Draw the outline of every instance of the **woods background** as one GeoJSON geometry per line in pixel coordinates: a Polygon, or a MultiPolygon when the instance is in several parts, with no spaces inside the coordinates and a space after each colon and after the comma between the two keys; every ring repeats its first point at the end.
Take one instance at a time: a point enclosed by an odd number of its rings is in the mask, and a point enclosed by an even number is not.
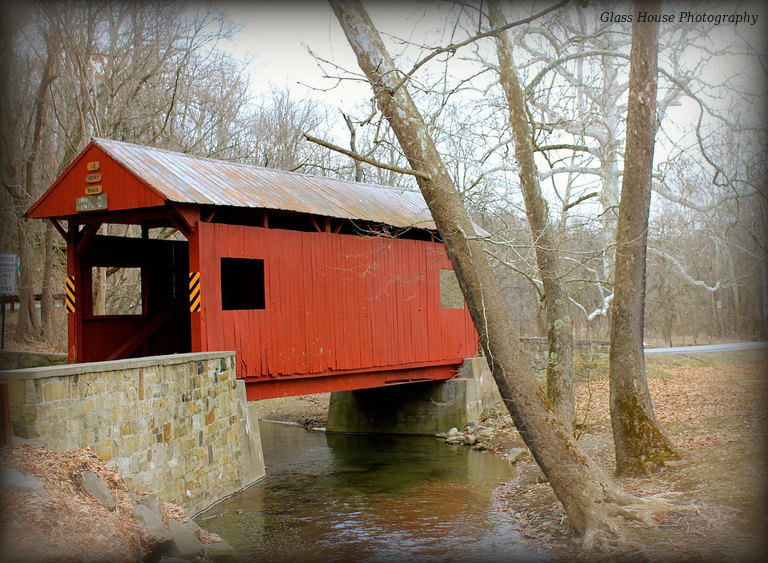
{"type": "MultiPolygon", "coordinates": [[[[301,76],[292,85],[272,84],[267,94],[253,95],[252,83],[264,80],[231,48],[238,36],[238,22],[220,4],[188,5],[177,2],[5,2],[0,9],[0,207],[0,252],[20,255],[19,312],[9,316],[6,347],[36,345],[63,349],[66,341],[64,311],[53,297],[64,292],[65,242],[51,225],[22,217],[94,135],[225,160],[415,189],[414,178],[362,163],[306,140],[305,132],[375,160],[400,167],[408,166],[386,122],[365,103],[341,107],[316,94],[359,79],[359,70],[338,67],[322,46],[308,45],[307,56],[327,77],[306,87],[301,76]]],[[[768,336],[767,216],[765,10],[757,3],[741,3],[738,10],[760,15],[756,25],[665,22],[660,31],[656,152],[649,236],[645,336],[648,345],[673,345],[763,339],[768,336]]],[[[554,244],[562,265],[576,338],[607,339],[609,331],[617,212],[623,167],[631,24],[612,21],[632,6],[570,4],[515,29],[515,60],[529,118],[540,184],[548,203],[554,244]]],[[[474,221],[490,233],[485,243],[521,335],[546,335],[542,282],[536,266],[535,245],[524,209],[507,110],[492,41],[461,42],[477,33],[480,4],[418,3],[396,5],[406,23],[398,35],[386,35],[433,136],[474,221]]],[[[122,302],[132,272],[104,270],[95,275],[94,295],[103,311],[127,312],[131,304],[122,302]]],[[[699,12],[732,13],[734,3],[700,4],[699,12]]],[[[525,2],[512,10],[519,21],[544,8],[525,2]]],[[[664,13],[679,13],[672,4],[661,6],[664,13]]],[[[165,231],[152,236],[173,237],[176,233],[165,231]]]]}

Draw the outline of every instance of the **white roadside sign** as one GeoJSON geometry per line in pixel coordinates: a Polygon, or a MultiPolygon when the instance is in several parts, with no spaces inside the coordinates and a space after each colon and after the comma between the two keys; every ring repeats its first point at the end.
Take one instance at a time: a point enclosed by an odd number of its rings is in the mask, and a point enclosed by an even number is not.
{"type": "Polygon", "coordinates": [[[18,256],[15,254],[0,254],[0,294],[16,294],[16,285],[18,261],[18,256]]]}

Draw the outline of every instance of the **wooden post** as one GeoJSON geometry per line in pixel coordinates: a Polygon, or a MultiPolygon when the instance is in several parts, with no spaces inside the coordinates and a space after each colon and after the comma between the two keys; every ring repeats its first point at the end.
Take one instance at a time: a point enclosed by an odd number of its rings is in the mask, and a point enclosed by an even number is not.
{"type": "MultiPolygon", "coordinates": [[[[6,297],[3,293],[1,297],[0,295],[2,311],[1,312],[2,319],[1,324],[0,349],[4,349],[5,327],[5,320],[6,312],[5,314],[6,304],[6,297]]],[[[13,303],[13,301],[10,302],[13,303]]]]}
{"type": "Polygon", "coordinates": [[[197,272],[200,276],[198,290],[201,298],[200,305],[194,312],[190,310],[191,336],[191,352],[205,351],[207,337],[205,333],[206,312],[203,302],[205,298],[205,279],[202,255],[203,240],[207,229],[207,224],[199,223],[195,231],[188,236],[189,262],[189,269],[190,273],[197,272]]]}
{"type": "Polygon", "coordinates": [[[13,432],[10,417],[10,406],[9,387],[8,383],[2,383],[0,386],[0,445],[10,445],[12,442],[12,438],[13,432]]]}

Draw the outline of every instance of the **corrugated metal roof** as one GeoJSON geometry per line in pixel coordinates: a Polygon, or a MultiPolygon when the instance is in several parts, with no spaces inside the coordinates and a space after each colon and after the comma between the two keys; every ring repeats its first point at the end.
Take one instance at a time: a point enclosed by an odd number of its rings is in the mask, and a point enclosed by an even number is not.
{"type": "Polygon", "coordinates": [[[93,142],[130,171],[169,200],[174,202],[294,211],[330,217],[376,222],[399,227],[416,227],[434,230],[435,225],[421,193],[393,188],[296,173],[206,158],[95,137],[93,142]]]}

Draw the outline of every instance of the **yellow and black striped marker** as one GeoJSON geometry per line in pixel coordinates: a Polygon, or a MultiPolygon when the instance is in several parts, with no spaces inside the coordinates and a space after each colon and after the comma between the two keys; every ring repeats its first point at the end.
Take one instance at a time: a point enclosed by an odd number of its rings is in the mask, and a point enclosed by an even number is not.
{"type": "Polygon", "coordinates": [[[75,300],[75,289],[74,276],[67,276],[66,280],[65,297],[65,305],[68,313],[74,313],[76,301],[75,300]]]}
{"type": "Polygon", "coordinates": [[[200,274],[200,272],[190,272],[189,277],[190,312],[200,312],[201,308],[200,274]]]}

